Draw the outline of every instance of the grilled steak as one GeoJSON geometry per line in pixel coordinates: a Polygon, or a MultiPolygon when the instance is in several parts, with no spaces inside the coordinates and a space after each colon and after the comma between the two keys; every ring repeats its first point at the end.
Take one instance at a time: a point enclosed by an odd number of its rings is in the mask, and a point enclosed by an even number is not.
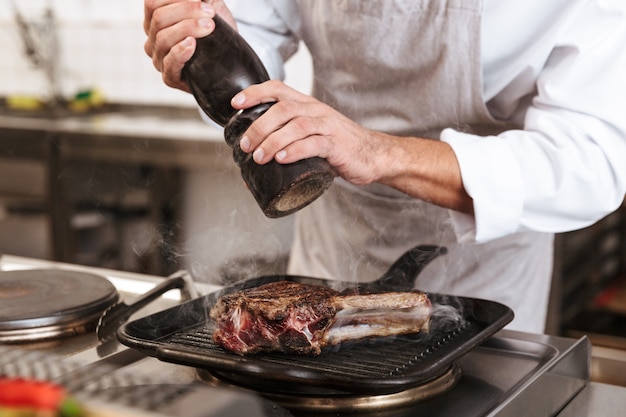
{"type": "Polygon", "coordinates": [[[216,329],[213,335],[214,340],[223,347],[239,354],[250,354],[262,351],[279,351],[307,355],[319,355],[324,347],[338,344],[347,341],[379,336],[407,334],[427,330],[431,311],[431,303],[425,294],[418,291],[359,294],[341,293],[331,288],[285,281],[279,281],[222,296],[211,309],[210,316],[216,323],[216,329]]]}

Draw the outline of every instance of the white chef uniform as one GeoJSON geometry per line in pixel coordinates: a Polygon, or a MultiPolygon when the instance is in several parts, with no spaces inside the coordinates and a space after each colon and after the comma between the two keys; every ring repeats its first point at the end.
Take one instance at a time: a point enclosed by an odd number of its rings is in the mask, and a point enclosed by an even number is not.
{"type": "MultiPolygon", "coordinates": [[[[550,120],[559,117],[567,119],[567,111],[559,108],[542,111],[544,106],[566,98],[551,91],[541,92],[533,107],[525,97],[536,96],[535,85],[541,73],[548,88],[552,86],[546,66],[560,67],[562,56],[549,55],[561,39],[569,39],[575,19],[587,18],[581,0],[557,7],[532,1],[535,9],[546,13],[534,18],[545,23],[545,17],[554,16],[547,29],[536,25],[537,32],[515,38],[508,50],[500,45],[500,55],[483,49],[499,41],[482,37],[505,5],[486,4],[481,0],[363,1],[359,0],[309,1],[267,0],[271,6],[261,11],[264,2],[232,2],[233,10],[240,23],[241,32],[253,44],[272,73],[277,60],[271,61],[273,47],[287,57],[299,38],[304,41],[314,57],[314,95],[366,127],[395,134],[441,138],[452,145],[460,162],[465,187],[474,199],[476,215],[473,219],[411,198],[395,190],[376,184],[364,187],[352,186],[341,179],[320,199],[296,216],[296,237],[290,263],[292,273],[346,280],[374,280],[405,250],[420,243],[447,246],[449,254],[433,262],[418,278],[417,287],[424,290],[497,300],[513,308],[517,317],[510,327],[535,332],[543,331],[550,283],[553,232],[586,226],[618,206],[624,194],[626,148],[623,122],[619,123],[612,110],[596,109],[618,129],[586,121],[590,114],[577,120],[587,131],[563,134],[559,129],[570,120],[550,120]],[[556,187],[548,163],[568,164],[558,152],[545,156],[555,146],[564,146],[567,154],[582,142],[591,142],[590,133],[613,133],[615,155],[598,155],[598,143],[588,144],[601,164],[602,191],[610,191],[589,208],[577,201],[577,209],[561,214],[584,179],[565,180],[556,187]],[[527,63],[508,66],[497,61],[523,59],[506,53],[530,51],[527,63]],[[530,151],[534,153],[537,167],[522,166],[530,151]],[[558,199],[554,209],[541,210],[550,197],[558,199]],[[544,43],[533,48],[518,39],[544,43]],[[521,158],[514,157],[517,150],[528,154],[521,158]],[[613,173],[606,182],[606,170],[613,173]],[[527,132],[540,127],[540,132],[527,132]]],[[[527,5],[507,3],[518,14],[534,9],[527,5]]],[[[621,39],[614,32],[604,34],[610,43],[621,39]]],[[[598,17],[611,11],[596,10],[598,17]]]]}

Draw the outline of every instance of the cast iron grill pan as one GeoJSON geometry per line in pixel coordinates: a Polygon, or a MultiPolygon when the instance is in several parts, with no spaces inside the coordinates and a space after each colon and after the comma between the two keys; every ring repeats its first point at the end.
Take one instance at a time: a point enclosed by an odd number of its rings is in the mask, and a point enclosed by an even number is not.
{"type": "Polygon", "coordinates": [[[210,294],[126,324],[116,334],[123,344],[165,361],[204,369],[217,376],[223,375],[227,380],[283,392],[313,391],[317,393],[329,390],[336,392],[377,395],[398,392],[420,385],[444,373],[457,359],[504,327],[514,316],[509,307],[492,301],[435,294],[428,294],[433,304],[456,306],[461,312],[463,325],[451,322],[439,323],[436,315],[431,322],[431,331],[413,335],[388,338],[379,338],[343,345],[338,348],[329,348],[316,357],[301,356],[278,353],[261,353],[243,357],[226,350],[211,340],[214,324],[208,317],[208,311],[222,294],[281,280],[288,280],[307,284],[336,286],[336,281],[296,276],[265,276],[244,281],[217,293],[210,294]]]}

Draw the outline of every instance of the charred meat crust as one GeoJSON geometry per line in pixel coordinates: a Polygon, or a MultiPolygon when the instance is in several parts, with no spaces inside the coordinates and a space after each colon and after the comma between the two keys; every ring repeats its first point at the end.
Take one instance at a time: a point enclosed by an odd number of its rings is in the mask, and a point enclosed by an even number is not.
{"type": "Polygon", "coordinates": [[[277,351],[307,355],[319,355],[324,347],[348,341],[371,337],[415,333],[427,328],[430,317],[431,305],[426,294],[418,291],[359,294],[350,291],[342,293],[327,287],[303,284],[287,281],[277,281],[257,287],[222,296],[211,309],[210,316],[216,323],[216,329],[213,335],[214,340],[225,348],[239,354],[250,354],[262,351],[277,351]]]}

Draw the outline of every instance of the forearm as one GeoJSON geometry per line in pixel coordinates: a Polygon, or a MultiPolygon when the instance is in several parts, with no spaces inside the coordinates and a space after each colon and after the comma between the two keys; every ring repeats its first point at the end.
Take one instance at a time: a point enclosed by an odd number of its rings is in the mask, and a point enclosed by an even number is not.
{"type": "Polygon", "coordinates": [[[385,150],[376,162],[379,179],[376,182],[392,187],[401,191],[412,197],[426,201],[442,207],[469,214],[473,214],[473,201],[464,188],[458,162],[453,150],[447,143],[435,140],[419,138],[392,136],[376,132],[377,137],[384,145],[385,150]]]}

